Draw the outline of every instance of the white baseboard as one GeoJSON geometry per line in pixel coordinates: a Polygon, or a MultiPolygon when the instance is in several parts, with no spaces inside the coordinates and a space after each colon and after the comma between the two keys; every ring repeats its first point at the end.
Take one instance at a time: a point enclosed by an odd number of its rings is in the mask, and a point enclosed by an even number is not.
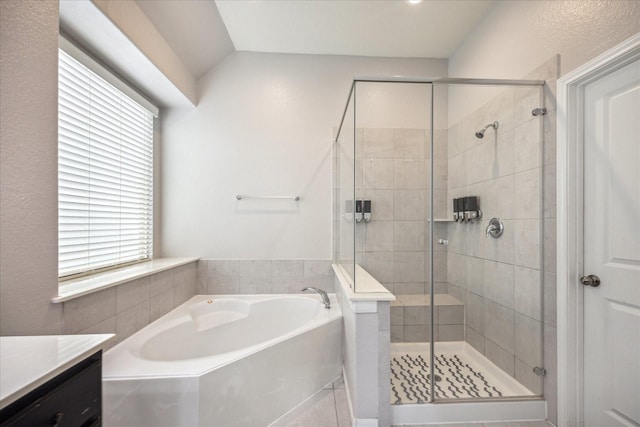
{"type": "Polygon", "coordinates": [[[355,419],[353,425],[355,427],[378,427],[378,420],[376,419],[355,419]]]}

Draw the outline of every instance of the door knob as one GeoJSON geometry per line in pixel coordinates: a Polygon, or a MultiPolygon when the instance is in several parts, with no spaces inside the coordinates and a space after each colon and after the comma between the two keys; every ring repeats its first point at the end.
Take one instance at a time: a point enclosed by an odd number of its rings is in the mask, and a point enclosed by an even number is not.
{"type": "Polygon", "coordinates": [[[600,285],[600,279],[598,276],[594,275],[585,275],[580,278],[580,282],[584,285],[586,286],[597,287],[600,285]]]}

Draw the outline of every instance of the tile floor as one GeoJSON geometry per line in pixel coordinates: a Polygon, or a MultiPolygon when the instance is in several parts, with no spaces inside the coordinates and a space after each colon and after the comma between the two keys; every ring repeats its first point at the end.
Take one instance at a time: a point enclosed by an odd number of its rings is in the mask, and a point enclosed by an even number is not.
{"type": "Polygon", "coordinates": [[[445,424],[414,425],[411,427],[551,427],[554,425],[546,421],[521,421],[519,422],[485,422],[483,423],[479,422],[467,423],[445,424]]]}
{"type": "MultiPolygon", "coordinates": [[[[272,426],[275,427],[351,427],[348,405],[343,381],[341,379],[336,381],[329,387],[318,393],[315,397],[281,419],[272,426]]],[[[550,427],[554,425],[546,421],[523,421],[519,422],[487,422],[448,424],[431,424],[411,427],[550,427]]]]}

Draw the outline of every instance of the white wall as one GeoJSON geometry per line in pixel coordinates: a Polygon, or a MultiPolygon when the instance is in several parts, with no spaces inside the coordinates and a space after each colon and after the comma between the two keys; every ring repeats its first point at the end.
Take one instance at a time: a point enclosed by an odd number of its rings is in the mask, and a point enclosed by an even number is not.
{"type": "Polygon", "coordinates": [[[136,2],[124,1],[92,0],[93,4],[98,7],[103,14],[119,28],[126,36],[137,47],[152,61],[191,102],[195,104],[197,99],[194,77],[173,50],[167,43],[136,2]]]}
{"type": "MultiPolygon", "coordinates": [[[[451,77],[498,78],[521,78],[556,54],[560,54],[560,76],[565,74],[634,34],[640,31],[640,2],[636,0],[610,0],[594,1],[590,0],[570,1],[551,0],[539,1],[499,1],[450,58],[449,73],[451,77]]],[[[449,101],[449,123],[454,124],[484,103],[487,98],[486,91],[477,91],[474,97],[467,91],[451,90],[449,101]]]]}
{"type": "MultiPolygon", "coordinates": [[[[374,128],[430,129],[431,99],[431,85],[425,84],[405,84],[393,83],[359,82],[356,89],[357,113],[356,121],[358,129],[369,128],[374,128]]],[[[434,117],[435,129],[446,129],[447,99],[446,91],[438,90],[434,95],[434,105],[436,113],[434,117]]]]}
{"type": "Polygon", "coordinates": [[[58,285],[57,276],[57,81],[58,1],[0,1],[0,325],[0,335],[43,334],[60,333],[62,329],[62,307],[51,303],[50,299],[57,294],[58,285]]]}
{"type": "Polygon", "coordinates": [[[196,80],[135,1],[80,0],[60,0],[59,7],[60,31],[68,38],[110,69],[130,83],[153,102],[162,107],[190,107],[197,104],[196,80]]]}
{"type": "Polygon", "coordinates": [[[200,101],[197,109],[169,110],[163,119],[162,224],[162,256],[191,255],[207,258],[269,259],[298,258],[331,258],[331,165],[332,131],[339,123],[353,75],[391,75],[446,76],[447,60],[391,59],[333,56],[272,54],[236,52],[199,81],[200,101]],[[278,195],[300,195],[301,202],[281,201],[235,200],[235,194],[278,195]]]}

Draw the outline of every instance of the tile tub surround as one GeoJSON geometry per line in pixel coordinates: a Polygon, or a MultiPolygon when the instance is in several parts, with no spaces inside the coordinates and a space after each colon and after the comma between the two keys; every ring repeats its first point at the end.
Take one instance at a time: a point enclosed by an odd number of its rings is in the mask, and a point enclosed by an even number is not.
{"type": "Polygon", "coordinates": [[[317,287],[328,292],[334,292],[334,275],[331,265],[331,260],[323,259],[306,259],[242,260],[220,259],[199,259],[197,269],[198,294],[284,294],[299,293],[303,287],[317,287]]]}
{"type": "Polygon", "coordinates": [[[178,306],[196,294],[196,284],[197,266],[196,261],[109,288],[104,290],[63,302],[63,333],[68,334],[93,334],[112,333],[117,335],[107,343],[107,348],[114,346],[145,326],[178,306]]]}
{"type": "MultiPolygon", "coordinates": [[[[396,295],[396,300],[391,303],[390,311],[391,325],[391,342],[425,342],[430,340],[431,311],[429,294],[408,295],[396,295]]],[[[460,341],[464,339],[464,305],[454,296],[447,294],[434,294],[434,323],[435,341],[460,341]]]]}

